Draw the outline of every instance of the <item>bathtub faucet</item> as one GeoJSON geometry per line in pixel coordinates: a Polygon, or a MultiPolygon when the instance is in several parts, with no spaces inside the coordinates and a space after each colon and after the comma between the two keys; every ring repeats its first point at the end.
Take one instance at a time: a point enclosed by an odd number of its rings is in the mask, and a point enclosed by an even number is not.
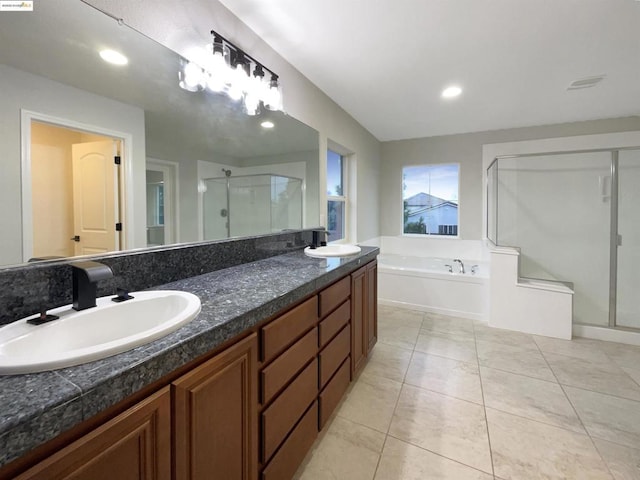
{"type": "Polygon", "coordinates": [[[464,274],[465,274],[465,272],[464,263],[459,259],[454,259],[453,262],[455,263],[459,263],[460,265],[459,273],[464,274]]]}

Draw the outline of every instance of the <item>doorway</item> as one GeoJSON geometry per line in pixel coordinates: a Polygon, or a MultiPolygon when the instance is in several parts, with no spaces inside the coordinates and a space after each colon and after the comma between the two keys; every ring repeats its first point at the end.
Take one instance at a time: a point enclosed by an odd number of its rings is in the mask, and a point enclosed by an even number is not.
{"type": "Polygon", "coordinates": [[[23,223],[24,260],[35,260],[103,253],[123,249],[123,225],[121,211],[122,178],[121,173],[123,143],[122,139],[33,119],[30,123],[28,170],[30,174],[30,181],[23,179],[23,192],[27,183],[30,188],[31,218],[23,223]]]}
{"type": "Polygon", "coordinates": [[[155,159],[147,158],[146,167],[146,194],[147,246],[156,246],[172,244],[179,242],[178,227],[178,218],[176,214],[178,210],[178,163],[155,159]]]}

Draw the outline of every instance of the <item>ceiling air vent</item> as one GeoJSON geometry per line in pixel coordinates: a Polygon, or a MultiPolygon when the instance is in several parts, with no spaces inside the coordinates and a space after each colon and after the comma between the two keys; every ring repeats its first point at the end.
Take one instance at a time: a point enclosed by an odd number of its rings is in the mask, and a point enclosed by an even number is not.
{"type": "Polygon", "coordinates": [[[567,89],[568,90],[574,90],[594,87],[604,79],[606,75],[597,75],[576,80],[571,83],[567,89]]]}

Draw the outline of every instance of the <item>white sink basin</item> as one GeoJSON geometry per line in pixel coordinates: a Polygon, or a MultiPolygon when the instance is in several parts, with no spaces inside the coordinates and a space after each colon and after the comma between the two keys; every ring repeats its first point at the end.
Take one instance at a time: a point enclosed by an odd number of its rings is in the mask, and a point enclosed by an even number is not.
{"type": "Polygon", "coordinates": [[[104,358],[156,340],[176,330],[196,317],[201,308],[200,298],[192,294],[179,291],[147,291],[132,293],[133,299],[118,303],[111,301],[113,296],[98,298],[96,307],[80,311],[73,310],[70,304],[47,312],[60,318],[40,325],[29,324],[26,318],[0,328],[0,374],[20,374],[44,371],[76,365],[104,358]]]}
{"type": "Polygon", "coordinates": [[[334,245],[330,245],[319,247],[312,249],[309,247],[305,247],[304,253],[309,256],[318,258],[335,257],[342,257],[360,253],[361,249],[358,245],[339,244],[334,245]]]}

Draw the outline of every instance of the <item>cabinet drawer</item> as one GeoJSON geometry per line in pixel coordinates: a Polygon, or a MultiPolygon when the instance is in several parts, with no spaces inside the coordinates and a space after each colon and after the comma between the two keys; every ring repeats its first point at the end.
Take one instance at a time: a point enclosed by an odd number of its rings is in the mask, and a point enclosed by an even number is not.
{"type": "Polygon", "coordinates": [[[350,382],[350,358],[348,357],[343,363],[336,374],[322,391],[319,396],[319,428],[322,429],[339,403],[347,389],[350,382]]]}
{"type": "Polygon", "coordinates": [[[351,302],[348,300],[326,318],[319,323],[319,346],[322,348],[350,319],[351,307],[351,302]]]}
{"type": "Polygon", "coordinates": [[[265,362],[269,361],[297,339],[298,337],[317,323],[318,301],[315,296],[274,320],[262,329],[262,361],[265,362]]]}
{"type": "Polygon", "coordinates": [[[350,325],[346,325],[342,330],[319,355],[319,370],[320,388],[322,388],[329,380],[342,363],[345,358],[349,355],[351,345],[350,338],[350,325]]]}
{"type": "Polygon", "coordinates": [[[351,288],[350,285],[349,277],[346,277],[320,292],[319,295],[319,314],[320,318],[324,317],[342,303],[349,297],[351,288]]]}
{"type": "Polygon", "coordinates": [[[262,371],[261,376],[262,393],[261,398],[263,404],[265,404],[288,382],[292,379],[295,375],[310,359],[316,355],[318,342],[318,329],[314,328],[302,338],[289,348],[267,367],[262,371]]]}
{"type": "Polygon", "coordinates": [[[318,394],[318,362],[315,358],[262,414],[262,443],[263,447],[262,456],[263,463],[269,459],[286,436],[318,394]]]}
{"type": "Polygon", "coordinates": [[[314,402],[310,408],[285,442],[282,447],[263,471],[262,476],[262,480],[280,480],[292,478],[302,461],[314,442],[318,432],[318,403],[314,402]]]}

